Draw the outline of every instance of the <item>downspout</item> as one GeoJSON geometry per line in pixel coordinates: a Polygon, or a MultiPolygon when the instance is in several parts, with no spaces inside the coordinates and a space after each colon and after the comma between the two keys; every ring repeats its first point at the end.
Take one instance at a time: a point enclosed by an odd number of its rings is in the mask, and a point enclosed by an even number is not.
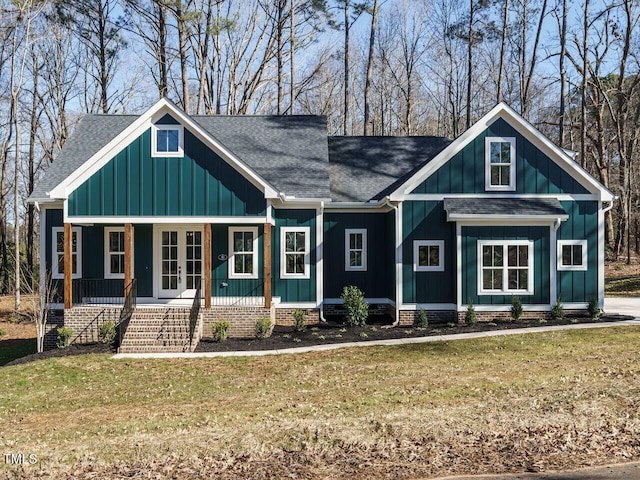
{"type": "MultiPolygon", "coordinates": [[[[322,232],[322,256],[323,266],[321,278],[321,281],[324,282],[324,226],[323,222],[320,227],[322,232]]],[[[319,305],[319,317],[322,323],[328,322],[324,316],[323,310],[324,302],[324,298],[322,298],[319,305]]],[[[320,207],[320,217],[323,219],[324,210],[325,206],[325,202],[321,200],[320,207]]],[[[323,296],[324,297],[324,289],[322,289],[323,296]]]]}
{"type": "Polygon", "coordinates": [[[602,209],[603,214],[604,214],[610,210],[613,206],[613,201],[609,202],[607,207],[602,209]]]}
{"type": "MultiPolygon", "coordinates": [[[[397,226],[399,219],[398,217],[399,213],[398,206],[391,203],[389,196],[386,196],[383,205],[386,205],[395,211],[394,237],[396,237],[396,245],[394,245],[394,267],[396,271],[396,275],[398,274],[396,266],[397,266],[397,251],[398,245],[397,230],[397,226]]],[[[395,320],[392,324],[393,327],[398,326],[400,318],[399,317],[400,313],[399,308],[400,303],[399,300],[401,292],[396,291],[395,300],[395,320]]],[[[396,290],[398,290],[397,285],[398,285],[397,278],[396,279],[396,290]]]]}

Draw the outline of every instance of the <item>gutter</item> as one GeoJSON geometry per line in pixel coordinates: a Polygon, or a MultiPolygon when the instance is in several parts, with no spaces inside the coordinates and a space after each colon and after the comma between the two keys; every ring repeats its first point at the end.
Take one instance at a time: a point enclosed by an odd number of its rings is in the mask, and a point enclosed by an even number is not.
{"type": "MultiPolygon", "coordinates": [[[[322,323],[326,323],[327,321],[324,315],[323,311],[324,299],[322,298],[319,305],[319,317],[322,323]]],[[[325,206],[325,202],[321,200],[320,207],[320,213],[322,219],[323,217],[325,206]]],[[[322,280],[324,283],[324,245],[323,248],[323,263],[322,280]]],[[[321,225],[323,236],[323,244],[324,242],[324,225],[321,225]]],[[[322,288],[323,294],[323,298],[324,296],[324,288],[322,288]]]]}
{"type": "MultiPolygon", "coordinates": [[[[397,227],[399,219],[399,213],[398,206],[391,203],[390,197],[386,195],[382,204],[387,206],[391,208],[395,213],[395,232],[396,240],[394,248],[396,257],[395,258],[394,265],[396,268],[396,276],[398,275],[397,262],[397,252],[398,244],[401,243],[397,237],[397,227]]],[[[401,292],[396,290],[395,301],[395,320],[392,325],[394,327],[399,325],[399,318],[400,312],[399,308],[400,304],[400,298],[401,292]]],[[[396,288],[398,283],[396,277],[396,288]]],[[[401,268],[400,270],[400,276],[401,274],[401,268]]]]}

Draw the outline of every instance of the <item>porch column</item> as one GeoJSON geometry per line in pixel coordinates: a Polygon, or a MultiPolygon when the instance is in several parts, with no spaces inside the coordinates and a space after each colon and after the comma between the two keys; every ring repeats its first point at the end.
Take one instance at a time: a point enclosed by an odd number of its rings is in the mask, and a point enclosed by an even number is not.
{"type": "MultiPolygon", "coordinates": [[[[131,223],[126,223],[124,227],[124,295],[126,300],[131,290],[134,275],[133,254],[133,229],[131,223]]],[[[125,303],[125,308],[129,308],[132,306],[125,303]]]]}
{"type": "Polygon", "coordinates": [[[211,284],[212,256],[211,233],[211,224],[207,223],[204,226],[204,243],[203,247],[204,251],[204,289],[203,294],[205,302],[205,308],[211,308],[211,284]]]}
{"type": "Polygon", "coordinates": [[[68,309],[72,308],[72,277],[73,273],[72,256],[72,225],[69,223],[64,223],[63,241],[64,243],[63,252],[64,260],[63,258],[64,268],[64,308],[68,309]]]}
{"type": "Polygon", "coordinates": [[[271,239],[272,227],[271,223],[264,223],[264,246],[263,250],[264,262],[264,290],[265,308],[270,308],[272,301],[272,280],[271,257],[271,239]]]}

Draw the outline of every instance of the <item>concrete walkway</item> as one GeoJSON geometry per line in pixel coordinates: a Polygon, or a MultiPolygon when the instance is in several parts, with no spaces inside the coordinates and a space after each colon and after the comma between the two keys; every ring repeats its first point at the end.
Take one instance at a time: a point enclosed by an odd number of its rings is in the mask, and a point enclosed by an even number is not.
{"type": "Polygon", "coordinates": [[[640,297],[617,297],[615,298],[605,298],[604,303],[604,310],[606,314],[628,315],[638,319],[640,316],[640,297]]]}
{"type": "Polygon", "coordinates": [[[191,358],[202,357],[206,358],[219,357],[243,357],[301,353],[359,347],[401,345],[470,339],[508,335],[514,335],[543,332],[595,328],[603,328],[621,326],[640,325],[640,319],[598,323],[561,325],[557,326],[537,327],[455,334],[371,341],[330,344],[274,350],[252,351],[173,353],[162,353],[116,354],[111,358],[118,359],[175,358],[191,358]]]}

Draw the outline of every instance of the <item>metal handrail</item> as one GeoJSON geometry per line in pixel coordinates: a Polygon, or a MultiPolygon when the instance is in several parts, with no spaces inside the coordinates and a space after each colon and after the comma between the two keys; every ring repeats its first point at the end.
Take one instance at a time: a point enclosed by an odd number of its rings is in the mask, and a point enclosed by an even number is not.
{"type": "Polygon", "coordinates": [[[120,346],[125,335],[134,311],[137,305],[137,282],[135,277],[126,288],[125,286],[123,307],[117,324],[118,332],[117,347],[120,346]]]}
{"type": "Polygon", "coordinates": [[[189,339],[191,345],[193,341],[198,320],[199,312],[201,308],[202,292],[202,282],[199,280],[198,284],[190,312],[189,317],[189,339]]]}

